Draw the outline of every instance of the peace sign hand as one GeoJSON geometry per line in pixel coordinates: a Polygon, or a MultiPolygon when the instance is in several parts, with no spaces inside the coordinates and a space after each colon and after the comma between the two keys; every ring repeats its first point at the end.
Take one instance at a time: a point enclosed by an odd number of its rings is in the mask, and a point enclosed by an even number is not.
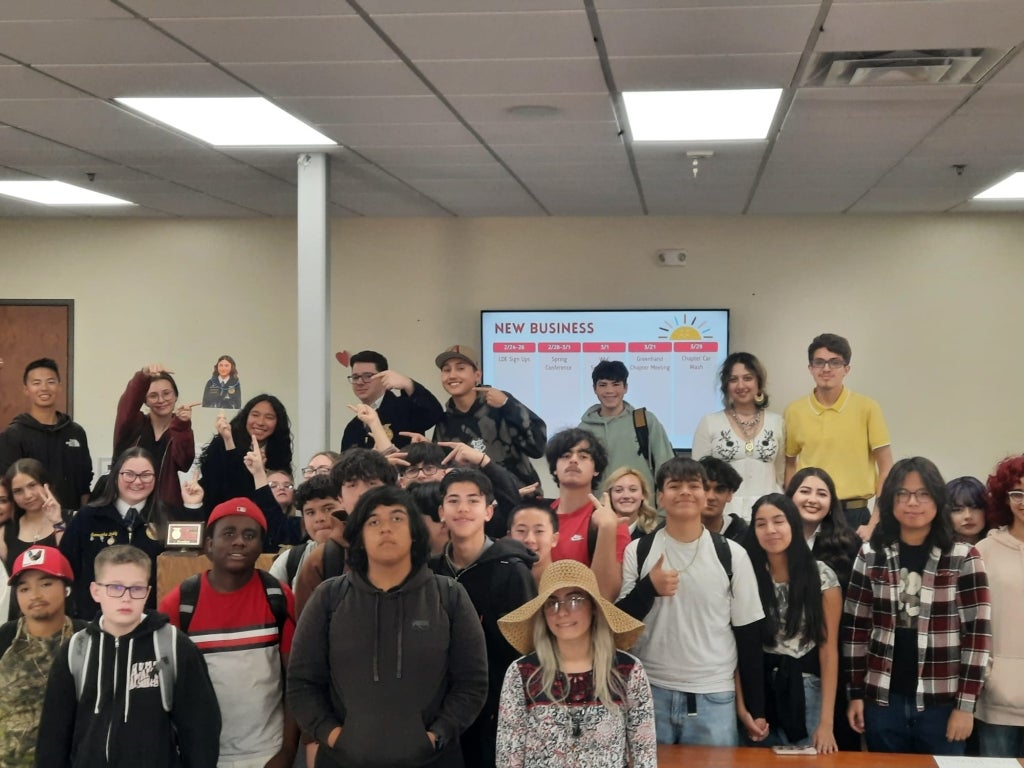
{"type": "Polygon", "coordinates": [[[62,513],[61,506],[52,493],[49,484],[44,484],[43,489],[44,493],[43,496],[44,500],[42,508],[48,522],[54,525],[59,524],[62,520],[62,513]]]}
{"type": "Polygon", "coordinates": [[[609,495],[606,491],[599,500],[593,493],[588,495],[589,500],[593,503],[594,509],[591,519],[597,527],[610,527],[619,525],[619,518],[611,507],[609,495]]]}

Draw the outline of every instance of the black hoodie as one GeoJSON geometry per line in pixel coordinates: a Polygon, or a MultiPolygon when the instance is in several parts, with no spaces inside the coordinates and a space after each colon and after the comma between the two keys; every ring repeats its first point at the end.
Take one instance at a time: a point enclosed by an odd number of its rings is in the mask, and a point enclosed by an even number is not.
{"type": "Polygon", "coordinates": [[[51,478],[50,487],[63,509],[77,510],[81,505],[82,496],[89,494],[93,473],[93,469],[85,431],[65,413],[56,412],[57,421],[54,425],[43,424],[27,413],[22,413],[14,418],[0,437],[0,472],[4,472],[15,461],[22,458],[35,458],[43,464],[51,478]]]}
{"type": "Polygon", "coordinates": [[[217,699],[202,656],[185,634],[175,631],[176,673],[171,714],[163,710],[153,637],[154,631],[169,621],[162,613],[148,613],[133,631],[117,639],[101,629],[102,621],[90,623],[84,631],[90,639],[81,698],[76,700],[75,681],[69,666],[67,642],[62,646],[50,672],[43,704],[36,754],[36,768],[100,768],[105,766],[131,768],[217,768],[221,720],[217,699]]]}
{"type": "Polygon", "coordinates": [[[493,764],[500,693],[506,670],[521,654],[508,643],[498,627],[497,620],[537,595],[537,587],[532,575],[532,567],[538,556],[519,541],[506,537],[490,543],[473,563],[459,571],[449,557],[450,543],[442,555],[432,558],[429,565],[434,572],[455,578],[467,591],[483,627],[487,651],[489,680],[487,701],[477,720],[461,739],[467,767],[493,764]]]}
{"type": "Polygon", "coordinates": [[[304,732],[321,742],[317,766],[336,765],[363,768],[394,768],[429,765],[434,762],[450,765],[458,759],[458,736],[475,718],[485,697],[486,665],[481,629],[464,590],[452,582],[443,583],[422,566],[395,588],[382,592],[355,571],[323,582],[302,611],[294,637],[288,671],[287,706],[304,732]],[[444,748],[436,755],[427,735],[428,730],[443,739],[444,748]],[[336,726],[344,727],[333,748],[326,745],[329,734],[336,726]]]}

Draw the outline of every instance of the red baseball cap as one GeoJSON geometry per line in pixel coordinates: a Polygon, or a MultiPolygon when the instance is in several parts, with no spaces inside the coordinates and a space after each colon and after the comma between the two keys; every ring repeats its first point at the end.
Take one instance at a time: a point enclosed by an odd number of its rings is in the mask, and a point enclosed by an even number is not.
{"type": "Polygon", "coordinates": [[[257,522],[266,533],[268,527],[264,514],[252,500],[244,497],[237,497],[221,503],[214,508],[207,521],[207,531],[218,520],[224,517],[235,515],[247,517],[257,522]]]}
{"type": "Polygon", "coordinates": [[[68,560],[58,549],[48,546],[32,546],[23,552],[15,559],[8,584],[12,586],[22,572],[28,570],[35,570],[61,579],[69,583],[74,581],[74,573],[68,560]]]}

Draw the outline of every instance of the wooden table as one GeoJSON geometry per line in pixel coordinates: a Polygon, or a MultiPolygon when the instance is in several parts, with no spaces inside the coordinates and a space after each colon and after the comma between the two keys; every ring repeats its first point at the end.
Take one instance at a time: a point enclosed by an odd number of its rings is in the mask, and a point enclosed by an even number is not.
{"type": "Polygon", "coordinates": [[[838,752],[827,755],[799,755],[783,756],[777,755],[767,748],[740,748],[658,745],[658,768],[936,768],[932,755],[859,752],[838,752]]]}

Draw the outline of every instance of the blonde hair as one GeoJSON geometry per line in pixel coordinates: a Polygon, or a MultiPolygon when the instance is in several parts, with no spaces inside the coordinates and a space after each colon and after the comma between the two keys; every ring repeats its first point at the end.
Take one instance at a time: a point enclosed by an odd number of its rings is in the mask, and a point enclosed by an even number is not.
{"type": "Polygon", "coordinates": [[[610,492],[610,488],[617,482],[627,475],[632,475],[636,477],[640,485],[643,498],[636,520],[637,526],[643,533],[650,533],[656,528],[659,522],[657,510],[650,504],[651,493],[645,479],[639,471],[629,466],[624,466],[617,469],[608,476],[603,485],[603,492],[610,492]]]}
{"type": "MultiPolygon", "coordinates": [[[[625,703],[627,694],[625,681],[613,664],[616,652],[613,633],[600,608],[591,599],[592,613],[590,632],[594,690],[597,699],[609,710],[621,705],[613,699],[616,695],[625,703]]],[[[557,645],[548,627],[543,605],[534,617],[533,638],[539,665],[527,681],[528,695],[535,701],[530,690],[537,677],[540,677],[541,692],[549,701],[562,703],[570,692],[567,685],[561,697],[556,697],[552,691],[556,679],[564,679],[557,645]]]]}

